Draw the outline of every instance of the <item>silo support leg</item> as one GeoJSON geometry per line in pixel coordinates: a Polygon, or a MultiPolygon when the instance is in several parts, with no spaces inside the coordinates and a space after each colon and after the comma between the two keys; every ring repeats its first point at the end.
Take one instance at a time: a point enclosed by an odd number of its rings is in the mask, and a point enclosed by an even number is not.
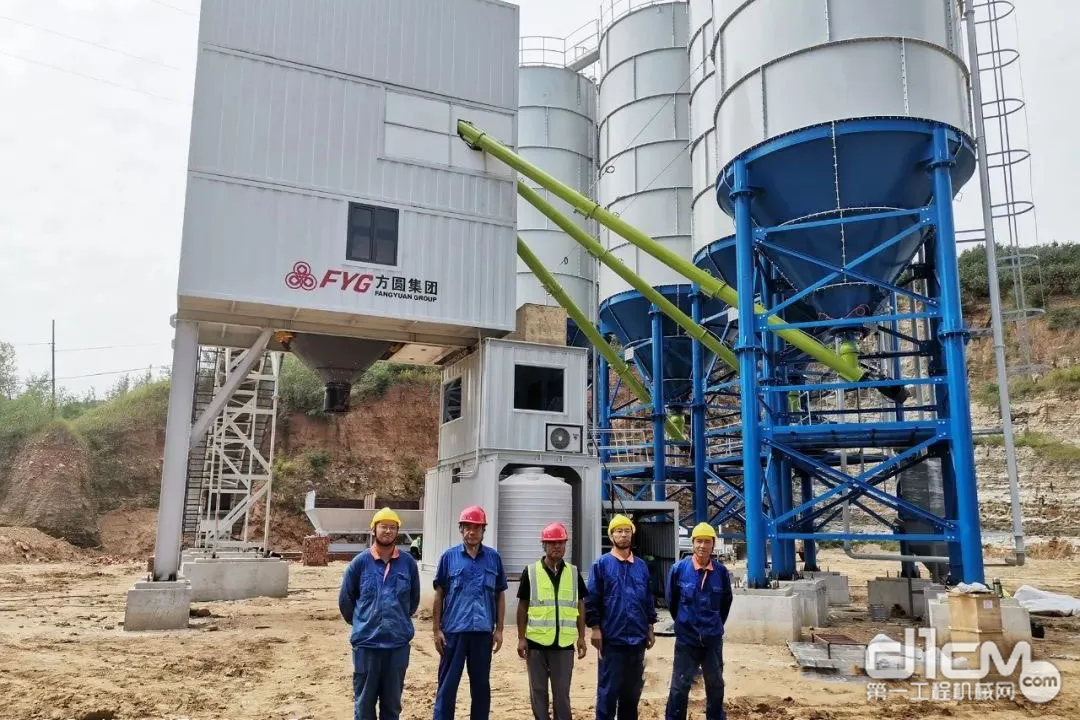
{"type": "Polygon", "coordinates": [[[958,526],[963,566],[963,581],[969,583],[984,582],[984,574],[974,455],[965,351],[966,330],[962,318],[956,247],[950,168],[953,164],[946,127],[938,126],[934,133],[934,160],[931,166],[934,184],[934,210],[936,215],[937,239],[935,246],[941,309],[939,336],[943,351],[947,389],[948,421],[952,463],[954,468],[958,526]]]}
{"type": "Polygon", "coordinates": [[[180,550],[191,431],[191,417],[193,408],[198,358],[198,323],[178,320],[176,324],[164,450],[162,477],[159,502],[153,575],[155,581],[175,580],[179,570],[180,550]]]}
{"type": "Polygon", "coordinates": [[[735,168],[735,186],[732,194],[735,210],[739,321],[738,342],[735,351],[739,360],[741,421],[743,445],[742,450],[744,486],[747,574],[747,585],[752,588],[766,587],[765,558],[765,527],[762,512],[762,478],[760,430],[758,406],[758,354],[754,294],[753,230],[750,213],[750,186],[745,161],[737,160],[735,168]]]}

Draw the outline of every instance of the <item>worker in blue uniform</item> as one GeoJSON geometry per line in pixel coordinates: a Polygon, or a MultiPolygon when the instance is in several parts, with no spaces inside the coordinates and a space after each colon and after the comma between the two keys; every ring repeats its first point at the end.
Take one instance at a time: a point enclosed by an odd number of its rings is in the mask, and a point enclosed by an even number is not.
{"type": "Polygon", "coordinates": [[[459,529],[464,542],[446,550],[440,558],[434,581],[433,626],[435,646],[440,655],[438,682],[434,706],[434,720],[453,720],[458,688],[463,671],[467,666],[471,695],[470,720],[488,720],[491,700],[490,681],[491,658],[502,646],[505,609],[505,591],[508,585],[501,558],[496,550],[482,544],[487,521],[485,511],[477,505],[464,508],[459,518],[459,529]]]}
{"type": "Polygon", "coordinates": [[[677,562],[672,568],[667,585],[668,606],[674,620],[675,650],[669,694],[664,720],[686,720],[690,688],[699,672],[703,675],[706,698],[705,720],[727,720],[724,709],[723,652],[723,634],[733,598],[729,573],[724,565],[712,557],[717,537],[715,530],[707,523],[699,523],[691,532],[693,554],[677,562]]]}
{"type": "Polygon", "coordinates": [[[657,619],[654,599],[650,589],[649,571],[642,559],[634,557],[631,547],[635,527],[628,517],[618,514],[609,522],[608,533],[613,549],[595,561],[591,569],[585,606],[586,624],[591,630],[591,643],[599,653],[596,720],[637,720],[639,702],[644,683],[644,662],[646,650],[652,648],[655,642],[653,626],[657,619]]]}
{"type": "Polygon", "coordinates": [[[396,546],[401,520],[391,508],[383,508],[375,513],[370,524],[374,540],[371,550],[357,554],[346,568],[340,589],[338,602],[341,615],[352,627],[351,640],[353,663],[354,720],[375,720],[377,704],[380,720],[398,720],[414,629],[412,618],[420,603],[420,582],[416,562],[410,555],[400,553],[396,546]]]}

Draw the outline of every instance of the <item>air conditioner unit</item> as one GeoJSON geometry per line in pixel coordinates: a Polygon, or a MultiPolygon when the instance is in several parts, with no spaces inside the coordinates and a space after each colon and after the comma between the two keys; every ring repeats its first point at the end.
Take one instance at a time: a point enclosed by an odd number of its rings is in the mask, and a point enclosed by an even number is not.
{"type": "Polygon", "coordinates": [[[545,451],[563,453],[583,453],[583,425],[547,423],[545,433],[545,451]]]}

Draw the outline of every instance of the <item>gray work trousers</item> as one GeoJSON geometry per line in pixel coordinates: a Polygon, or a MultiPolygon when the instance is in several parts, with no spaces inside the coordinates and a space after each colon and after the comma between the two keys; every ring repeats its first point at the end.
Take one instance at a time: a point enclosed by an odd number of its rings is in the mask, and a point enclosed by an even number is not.
{"type": "Polygon", "coordinates": [[[531,707],[535,720],[550,720],[549,709],[549,681],[553,698],[554,720],[572,720],[570,701],[570,691],[575,655],[574,646],[569,648],[544,650],[529,648],[527,662],[531,707]]]}

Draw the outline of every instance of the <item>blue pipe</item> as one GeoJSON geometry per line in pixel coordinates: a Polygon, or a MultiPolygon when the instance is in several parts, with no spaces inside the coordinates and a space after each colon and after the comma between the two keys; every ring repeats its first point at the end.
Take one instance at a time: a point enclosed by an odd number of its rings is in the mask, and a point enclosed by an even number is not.
{"type": "Polygon", "coordinates": [[[934,180],[934,207],[937,217],[936,263],[941,293],[940,301],[942,318],[939,336],[943,349],[947,385],[948,420],[956,487],[957,515],[962,563],[962,580],[968,583],[985,582],[982,554],[980,521],[978,504],[965,350],[967,331],[963,325],[956,249],[950,168],[954,162],[950,152],[948,131],[943,125],[934,129],[934,160],[931,166],[934,180]]]}
{"type": "MultiPolygon", "coordinates": [[[[706,408],[705,397],[705,387],[709,381],[704,372],[704,346],[695,339],[692,345],[692,383],[693,393],[691,410],[692,438],[691,450],[692,454],[695,487],[694,494],[694,507],[695,523],[708,522],[709,514],[709,506],[706,477],[707,449],[705,435],[706,408]]],[[[693,285],[691,297],[691,316],[695,323],[701,324],[703,298],[697,285],[693,285]]]]}
{"type": "Polygon", "coordinates": [[[663,382],[664,372],[663,349],[664,345],[663,324],[663,314],[654,304],[650,308],[652,338],[651,342],[653,397],[652,419],[653,423],[653,500],[660,501],[666,499],[665,474],[665,407],[663,382]]]}
{"type": "Polygon", "coordinates": [[[597,379],[594,383],[595,393],[597,397],[597,407],[599,413],[597,439],[600,448],[598,453],[601,466],[601,478],[602,500],[606,502],[611,501],[610,484],[610,472],[607,467],[609,452],[605,449],[611,440],[610,434],[607,432],[610,428],[609,373],[608,361],[600,355],[597,379]]]}
{"type": "Polygon", "coordinates": [[[751,193],[745,158],[738,158],[734,166],[734,182],[730,196],[735,210],[737,268],[737,287],[739,306],[738,342],[734,350],[739,359],[743,445],[744,497],[746,513],[747,585],[751,588],[766,588],[765,555],[765,530],[761,509],[762,486],[761,447],[758,405],[758,383],[756,321],[754,309],[754,263],[753,230],[750,209],[751,193]]]}

